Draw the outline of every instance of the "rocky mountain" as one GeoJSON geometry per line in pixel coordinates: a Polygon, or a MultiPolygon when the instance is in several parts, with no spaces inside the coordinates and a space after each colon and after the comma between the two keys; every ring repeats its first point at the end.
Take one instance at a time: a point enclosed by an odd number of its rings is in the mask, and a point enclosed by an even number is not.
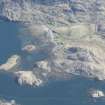
{"type": "MultiPolygon", "coordinates": [[[[104,0],[49,0],[1,0],[0,3],[0,15],[1,19],[6,19],[9,21],[14,22],[18,21],[23,24],[23,26],[20,32],[19,38],[21,39],[22,43],[22,49],[27,48],[26,53],[27,51],[27,56],[24,58],[21,54],[20,56],[22,59],[18,62],[22,62],[18,64],[18,68],[16,65],[16,70],[24,71],[28,69],[27,68],[25,69],[19,64],[23,64],[25,60],[26,61],[27,61],[26,65],[32,65],[30,66],[29,66],[31,70],[33,75],[35,75],[43,81],[47,81],[48,79],[52,77],[61,78],[69,78],[71,74],[76,75],[84,76],[90,78],[96,78],[100,80],[105,80],[105,53],[104,55],[105,49],[105,17],[105,4],[104,0]],[[39,58],[37,61],[35,57],[40,55],[40,54],[44,55],[39,58]],[[30,49],[33,48],[29,45],[32,45],[35,50],[30,49]]],[[[8,68],[8,60],[6,64],[1,65],[1,66],[3,70],[4,65],[8,68]]],[[[12,70],[14,75],[16,74],[15,71],[12,70]]],[[[23,81],[27,81],[29,80],[25,80],[23,81]]]]}

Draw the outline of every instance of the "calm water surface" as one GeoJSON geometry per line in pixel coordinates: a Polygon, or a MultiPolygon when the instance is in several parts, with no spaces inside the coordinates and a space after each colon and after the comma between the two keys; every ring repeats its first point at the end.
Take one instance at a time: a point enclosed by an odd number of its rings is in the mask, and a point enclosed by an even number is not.
{"type": "Polygon", "coordinates": [[[8,58],[12,55],[14,54],[18,54],[20,51],[20,41],[18,37],[18,32],[19,30],[18,29],[19,25],[15,23],[9,22],[0,21],[0,63],[4,63],[7,59],[8,58]]]}

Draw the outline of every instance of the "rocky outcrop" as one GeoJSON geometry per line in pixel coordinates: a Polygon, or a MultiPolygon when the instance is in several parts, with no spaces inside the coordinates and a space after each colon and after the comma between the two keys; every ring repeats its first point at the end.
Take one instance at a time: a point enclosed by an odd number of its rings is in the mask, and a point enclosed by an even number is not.
{"type": "Polygon", "coordinates": [[[99,90],[94,90],[94,89],[90,91],[89,92],[91,97],[94,98],[100,98],[105,97],[105,95],[103,91],[99,90]]]}
{"type": "Polygon", "coordinates": [[[16,55],[14,55],[10,57],[5,64],[0,65],[0,70],[3,70],[8,71],[12,69],[17,66],[20,62],[20,58],[21,60],[20,56],[16,55]]]}
{"type": "Polygon", "coordinates": [[[15,100],[10,100],[12,101],[8,102],[4,100],[0,100],[0,105],[18,105],[20,104],[16,104],[15,100]]]}
{"type": "Polygon", "coordinates": [[[21,51],[27,51],[25,52],[31,53],[35,51],[36,50],[36,46],[31,44],[27,45],[21,49],[23,50],[21,51]]]}
{"type": "Polygon", "coordinates": [[[96,78],[95,77],[99,79],[100,80],[104,80],[105,78],[105,69],[104,62],[105,64],[104,60],[105,62],[104,53],[104,46],[102,50],[102,44],[101,46],[94,44],[96,43],[92,44],[91,45],[91,41],[89,46],[89,43],[85,44],[86,42],[84,44],[82,43],[80,44],[79,42],[76,46],[76,42],[73,46],[73,44],[69,45],[72,47],[69,47],[67,52],[66,55],[65,53],[67,60],[68,58],[67,63],[66,62],[65,60],[66,65],[67,64],[70,69],[67,69],[67,71],[68,71],[75,74],[83,75],[88,77],[92,77],[96,78]]]}
{"type": "Polygon", "coordinates": [[[35,74],[34,75],[32,71],[19,71],[13,74],[17,75],[16,76],[17,83],[20,85],[24,85],[35,86],[35,87],[41,85],[42,84],[42,80],[36,77],[35,74]]]}

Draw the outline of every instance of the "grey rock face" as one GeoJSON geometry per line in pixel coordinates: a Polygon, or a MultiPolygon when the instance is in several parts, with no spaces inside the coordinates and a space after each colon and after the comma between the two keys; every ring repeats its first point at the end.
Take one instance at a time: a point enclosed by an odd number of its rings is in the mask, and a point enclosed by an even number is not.
{"type": "Polygon", "coordinates": [[[105,7],[104,9],[105,4],[104,0],[97,1],[97,0],[62,0],[8,0],[1,0],[0,3],[0,15],[3,17],[7,18],[8,20],[16,22],[17,21],[24,22],[24,26],[23,27],[20,31],[20,37],[22,45],[22,49],[23,48],[28,45],[33,45],[37,49],[21,57],[22,59],[21,64],[30,65],[29,67],[24,69],[22,66],[18,65],[19,70],[30,70],[34,72],[34,74],[41,78],[43,80],[47,80],[51,77],[65,77],[68,75],[70,76],[71,74],[84,76],[90,78],[97,78],[100,80],[105,80],[105,43],[104,39],[105,7]]]}

